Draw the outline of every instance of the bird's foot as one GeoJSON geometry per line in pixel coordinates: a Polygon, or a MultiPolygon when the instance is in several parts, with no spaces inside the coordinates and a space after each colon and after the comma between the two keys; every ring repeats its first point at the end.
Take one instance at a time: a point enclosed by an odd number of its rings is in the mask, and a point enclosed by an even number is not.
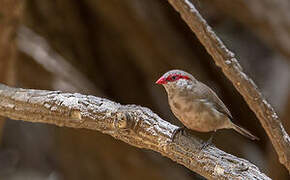
{"type": "Polygon", "coordinates": [[[174,130],[172,135],[171,140],[173,142],[175,138],[176,134],[177,135],[180,131],[183,136],[185,128],[183,125],[183,127],[179,127],[174,130]]]}
{"type": "Polygon", "coordinates": [[[213,138],[214,133],[212,133],[209,139],[205,142],[203,144],[201,148],[201,150],[212,144],[213,138]]]}

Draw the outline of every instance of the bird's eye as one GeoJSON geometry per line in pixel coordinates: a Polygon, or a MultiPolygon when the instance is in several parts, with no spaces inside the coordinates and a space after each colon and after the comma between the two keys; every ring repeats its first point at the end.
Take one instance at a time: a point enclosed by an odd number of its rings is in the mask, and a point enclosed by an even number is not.
{"type": "Polygon", "coordinates": [[[171,77],[172,80],[176,80],[178,77],[179,76],[175,75],[171,77]]]}

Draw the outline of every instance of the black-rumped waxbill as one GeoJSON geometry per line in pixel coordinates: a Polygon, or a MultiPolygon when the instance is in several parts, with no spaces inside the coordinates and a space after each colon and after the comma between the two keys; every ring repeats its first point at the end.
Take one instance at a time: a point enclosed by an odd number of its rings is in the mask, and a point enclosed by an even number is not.
{"type": "MultiPolygon", "coordinates": [[[[219,98],[214,91],[209,88],[208,86],[197,80],[190,74],[184,71],[180,70],[172,70],[167,72],[159,78],[155,83],[163,85],[168,95],[168,101],[171,109],[173,113],[182,123],[186,128],[200,132],[206,132],[215,131],[219,129],[233,129],[248,138],[255,140],[259,139],[243,128],[235,124],[231,121],[233,118],[230,112],[224,104],[219,98]]],[[[173,139],[176,133],[174,131],[173,139]]]]}

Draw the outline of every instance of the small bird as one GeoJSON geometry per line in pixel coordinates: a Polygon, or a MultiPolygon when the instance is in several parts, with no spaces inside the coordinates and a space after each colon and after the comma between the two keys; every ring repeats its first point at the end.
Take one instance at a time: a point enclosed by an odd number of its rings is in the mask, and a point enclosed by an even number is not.
{"type": "MultiPolygon", "coordinates": [[[[209,88],[208,86],[197,80],[190,74],[184,71],[180,70],[172,70],[167,72],[156,81],[156,84],[160,84],[163,85],[168,95],[168,101],[171,109],[173,113],[182,123],[186,128],[200,132],[208,132],[215,131],[219,129],[233,129],[248,138],[252,140],[258,140],[258,138],[245,129],[233,123],[232,120],[233,118],[230,112],[224,104],[219,98],[214,91],[209,88]]],[[[182,128],[178,128],[173,134],[172,141],[178,131],[183,130],[182,128]]],[[[212,135],[210,139],[211,141],[212,135]]]]}

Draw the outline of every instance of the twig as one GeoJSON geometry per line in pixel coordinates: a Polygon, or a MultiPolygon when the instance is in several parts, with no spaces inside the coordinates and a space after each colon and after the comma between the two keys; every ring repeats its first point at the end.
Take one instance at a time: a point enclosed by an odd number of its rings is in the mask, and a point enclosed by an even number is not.
{"type": "Polygon", "coordinates": [[[259,91],[253,80],[244,73],[234,54],[229,50],[226,47],[223,43],[217,36],[212,29],[203,18],[198,11],[194,6],[189,0],[168,0],[171,5],[179,12],[184,20],[195,34],[204,46],[215,62],[223,71],[227,78],[233,83],[235,87],[240,93],[242,95],[249,106],[255,113],[269,137],[279,157],[280,162],[290,171],[290,139],[281,122],[281,121],[274,110],[271,106],[265,99],[259,91]]]}
{"type": "Polygon", "coordinates": [[[0,84],[0,115],[14,119],[32,122],[39,122],[75,128],[84,128],[98,131],[108,134],[129,144],[136,147],[150,149],[159,152],[163,155],[179,163],[209,179],[270,179],[265,174],[261,173],[257,167],[248,161],[226,153],[212,146],[201,149],[202,144],[200,140],[192,136],[188,136],[178,135],[173,143],[170,138],[173,132],[177,127],[165,121],[151,111],[147,108],[134,105],[121,105],[106,99],[88,95],[64,93],[57,91],[36,90],[12,88],[0,84]]]}

